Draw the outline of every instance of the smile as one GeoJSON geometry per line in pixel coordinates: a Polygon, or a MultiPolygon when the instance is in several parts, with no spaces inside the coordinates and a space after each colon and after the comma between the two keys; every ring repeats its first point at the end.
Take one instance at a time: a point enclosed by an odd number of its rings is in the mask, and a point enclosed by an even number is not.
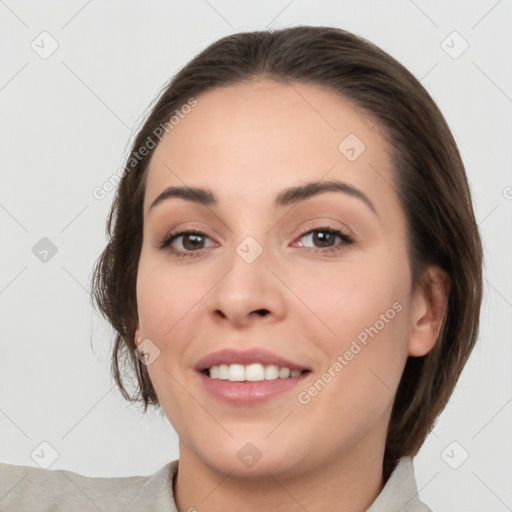
{"type": "Polygon", "coordinates": [[[211,379],[218,379],[226,381],[237,382],[247,381],[250,382],[267,381],[279,379],[297,378],[304,372],[300,370],[292,370],[286,367],[279,367],[273,364],[265,365],[258,363],[247,364],[249,365],[235,364],[222,364],[213,366],[205,371],[211,379]]]}

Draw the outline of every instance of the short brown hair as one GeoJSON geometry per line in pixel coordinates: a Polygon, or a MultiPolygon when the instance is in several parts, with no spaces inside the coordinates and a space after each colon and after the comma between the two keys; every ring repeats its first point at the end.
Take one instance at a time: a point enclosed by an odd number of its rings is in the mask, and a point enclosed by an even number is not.
{"type": "Polygon", "coordinates": [[[141,158],[139,151],[172,114],[193,98],[210,89],[265,78],[284,83],[303,82],[318,85],[338,94],[376,119],[381,126],[392,153],[396,189],[407,220],[407,239],[413,291],[418,286],[427,286],[425,268],[430,265],[440,266],[451,278],[447,311],[436,345],[424,357],[408,357],[397,391],[388,428],[384,458],[384,479],[388,478],[400,457],[417,453],[449,399],[477,339],[482,292],[482,246],[463,163],[452,134],[442,114],[429,94],[416,78],[396,60],[372,43],[347,31],[330,27],[297,26],[280,30],[239,33],[224,37],[207,47],[178,72],[165,87],[135,139],[107,221],[108,244],[96,263],[91,281],[94,299],[103,315],[109,320],[116,332],[112,358],[112,372],[122,394],[128,400],[144,403],[144,410],[159,403],[145,366],[134,354],[134,336],[137,322],[136,281],[143,233],[143,204],[148,163],[154,148],[141,158]],[[120,363],[122,356],[128,364],[131,374],[137,377],[136,393],[130,397],[124,386],[120,363]]]}

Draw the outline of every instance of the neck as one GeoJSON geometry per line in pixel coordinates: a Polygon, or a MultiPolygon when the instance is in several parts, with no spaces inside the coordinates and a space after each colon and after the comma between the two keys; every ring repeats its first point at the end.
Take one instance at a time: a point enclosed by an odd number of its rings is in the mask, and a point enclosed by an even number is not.
{"type": "Polygon", "coordinates": [[[362,444],[362,448],[334,457],[329,462],[316,465],[303,465],[278,474],[271,471],[265,471],[250,478],[216,471],[199,459],[186,447],[180,443],[180,460],[174,495],[179,512],[212,512],[220,510],[227,512],[272,510],[276,512],[312,512],[330,510],[342,510],[346,512],[363,512],[373,503],[383,488],[383,447],[378,449],[370,443],[362,444]]]}

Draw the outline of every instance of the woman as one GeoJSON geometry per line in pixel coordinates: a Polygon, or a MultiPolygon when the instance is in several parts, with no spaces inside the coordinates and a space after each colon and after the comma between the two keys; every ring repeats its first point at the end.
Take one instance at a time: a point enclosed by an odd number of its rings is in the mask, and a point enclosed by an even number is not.
{"type": "Polygon", "coordinates": [[[445,120],[426,90],[401,64],[369,42],[337,28],[302,26],[268,32],[239,33],[223,38],[200,53],[171,80],[136,137],[108,221],[110,241],[96,265],[92,283],[96,302],[117,332],[112,362],[117,385],[127,399],[161,407],[179,436],[180,457],[150,477],[90,478],[69,472],[0,465],[2,506],[9,510],[50,509],[49,484],[63,503],[104,510],[140,510],[209,511],[260,510],[429,511],[418,497],[412,461],[447,402],[477,339],[482,291],[482,249],[463,163],[445,120]],[[130,395],[124,384],[121,361],[127,361],[137,378],[137,392],[130,395]]]}

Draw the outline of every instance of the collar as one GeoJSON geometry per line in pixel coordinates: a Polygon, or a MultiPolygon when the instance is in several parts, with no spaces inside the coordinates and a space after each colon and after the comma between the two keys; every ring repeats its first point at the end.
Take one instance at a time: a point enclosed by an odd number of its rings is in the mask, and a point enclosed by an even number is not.
{"type": "Polygon", "coordinates": [[[430,508],[420,501],[417,488],[412,458],[407,456],[400,459],[381,492],[366,512],[433,512],[430,508]]]}
{"type": "MultiPolygon", "coordinates": [[[[366,512],[433,512],[430,508],[420,501],[417,488],[412,457],[402,457],[393,471],[381,492],[366,512]]],[[[137,496],[125,512],[138,512],[148,510],[166,512],[178,512],[173,495],[173,482],[178,470],[179,459],[176,459],[163,467],[147,479],[137,496]]]]}

